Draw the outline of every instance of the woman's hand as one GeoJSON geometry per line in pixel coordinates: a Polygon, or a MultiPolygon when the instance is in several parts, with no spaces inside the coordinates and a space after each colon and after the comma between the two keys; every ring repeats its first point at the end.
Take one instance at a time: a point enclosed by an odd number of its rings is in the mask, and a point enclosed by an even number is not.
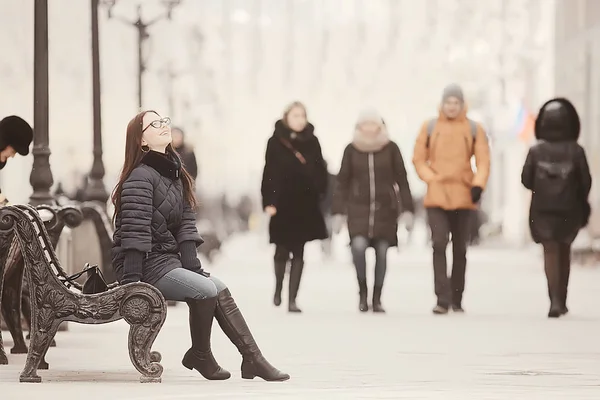
{"type": "Polygon", "coordinates": [[[119,284],[120,285],[125,285],[131,283],[135,283],[140,282],[142,281],[138,278],[130,277],[124,277],[119,284]]]}
{"type": "Polygon", "coordinates": [[[270,205],[266,207],[265,206],[265,211],[269,216],[273,216],[276,215],[277,211],[276,207],[271,205],[270,205]]]}

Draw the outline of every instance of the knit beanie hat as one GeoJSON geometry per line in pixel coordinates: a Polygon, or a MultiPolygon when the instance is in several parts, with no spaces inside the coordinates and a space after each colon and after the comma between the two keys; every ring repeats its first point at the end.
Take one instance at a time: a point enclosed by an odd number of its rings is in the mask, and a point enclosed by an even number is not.
{"type": "Polygon", "coordinates": [[[464,102],[464,96],[462,88],[457,84],[453,83],[451,84],[450,84],[444,88],[442,98],[442,102],[445,102],[448,98],[453,97],[457,98],[458,99],[462,102],[464,102]]]}
{"type": "Polygon", "coordinates": [[[358,124],[360,124],[366,122],[373,122],[383,126],[385,125],[382,116],[374,109],[366,109],[362,111],[361,111],[358,118],[357,123],[358,124]]]}
{"type": "Polygon", "coordinates": [[[31,126],[26,121],[19,117],[13,115],[5,118],[0,121],[0,150],[2,150],[9,146],[13,147],[20,155],[24,156],[29,154],[29,147],[33,138],[33,131],[31,126]]]}

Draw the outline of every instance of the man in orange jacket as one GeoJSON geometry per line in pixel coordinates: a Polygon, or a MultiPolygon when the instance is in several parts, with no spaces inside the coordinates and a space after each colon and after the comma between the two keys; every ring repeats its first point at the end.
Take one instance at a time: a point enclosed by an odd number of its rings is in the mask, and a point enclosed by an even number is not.
{"type": "Polygon", "coordinates": [[[462,300],[465,283],[466,254],[469,237],[470,220],[488,180],[490,165],[490,157],[489,146],[486,134],[480,125],[466,118],[467,110],[462,89],[455,83],[444,88],[439,116],[424,123],[416,141],[413,159],[417,174],[428,186],[424,202],[431,231],[433,250],[434,281],[437,304],[433,310],[434,314],[446,314],[451,307],[456,312],[463,312],[462,300]],[[446,248],[452,234],[453,263],[451,278],[447,273],[446,248]],[[476,162],[476,173],[472,170],[471,159],[474,155],[476,162]]]}

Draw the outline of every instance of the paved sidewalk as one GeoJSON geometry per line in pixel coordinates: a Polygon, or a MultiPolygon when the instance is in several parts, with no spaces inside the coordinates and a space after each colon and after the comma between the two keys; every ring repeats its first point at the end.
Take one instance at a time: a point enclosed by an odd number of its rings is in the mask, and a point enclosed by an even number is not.
{"type": "MultiPolygon", "coordinates": [[[[260,237],[244,237],[227,244],[224,253],[210,271],[228,283],[265,354],[273,364],[291,374],[293,379],[283,384],[241,380],[239,371],[240,357],[215,323],[213,349],[218,361],[234,375],[229,381],[209,382],[181,366],[180,359],[189,344],[186,305],[170,308],[167,322],[154,347],[163,354],[163,384],[139,384],[139,375],[129,362],[126,348],[127,326],[124,322],[98,326],[70,325],[69,331],[57,334],[58,347],[51,349],[47,357],[51,370],[41,372],[43,384],[19,384],[17,378],[26,356],[9,356],[10,366],[0,366],[0,394],[3,399],[25,399],[32,395],[47,399],[125,400],[174,399],[280,399],[284,400],[417,399],[463,400],[506,399],[583,400],[600,398],[600,310],[597,306],[600,270],[580,269],[573,270],[569,304],[572,314],[559,320],[548,320],[545,280],[537,252],[496,249],[472,249],[470,257],[464,315],[433,316],[432,274],[428,249],[391,250],[384,300],[387,315],[360,314],[357,310],[356,283],[343,242],[336,245],[337,261],[322,261],[316,244],[307,249],[307,265],[299,302],[305,313],[293,316],[272,306],[271,250],[260,237]]],[[[11,345],[10,334],[4,333],[7,348],[11,345]]]]}

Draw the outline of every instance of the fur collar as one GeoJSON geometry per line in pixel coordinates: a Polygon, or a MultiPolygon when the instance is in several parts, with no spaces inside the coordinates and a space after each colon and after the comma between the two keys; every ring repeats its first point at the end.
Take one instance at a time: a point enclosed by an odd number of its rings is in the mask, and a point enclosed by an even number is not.
{"type": "Polygon", "coordinates": [[[175,180],[180,178],[181,163],[176,155],[172,153],[168,150],[166,154],[164,154],[151,150],[142,158],[141,163],[149,166],[156,170],[161,175],[170,179],[175,180]]]}
{"type": "Polygon", "coordinates": [[[275,128],[273,136],[285,139],[290,140],[306,141],[314,138],[314,127],[311,123],[307,123],[307,124],[303,131],[298,133],[294,132],[284,124],[282,120],[278,120],[275,124],[275,128]]]}

